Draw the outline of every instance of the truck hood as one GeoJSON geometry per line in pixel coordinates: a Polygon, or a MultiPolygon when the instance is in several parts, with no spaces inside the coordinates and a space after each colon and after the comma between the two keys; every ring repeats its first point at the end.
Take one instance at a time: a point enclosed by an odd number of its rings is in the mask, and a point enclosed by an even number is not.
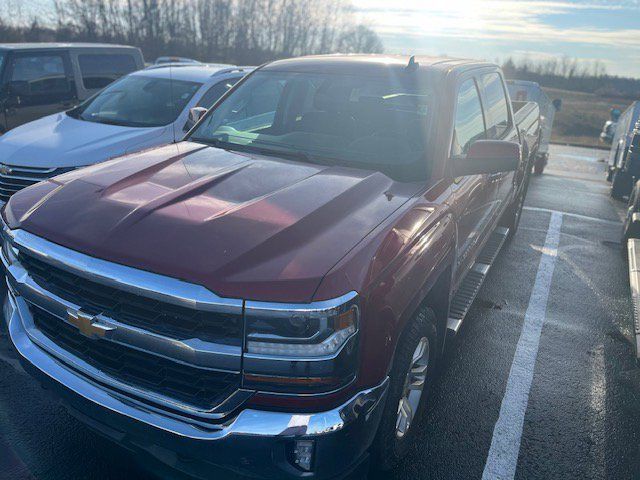
{"type": "MultiPolygon", "coordinates": [[[[138,145],[148,146],[150,141],[162,135],[169,127],[139,128],[101,124],[72,118],[64,113],[57,113],[20,126],[0,136],[0,163],[16,166],[45,168],[52,167],[78,167],[97,163],[135,150],[138,145]]],[[[163,140],[158,138],[158,144],[163,140]]],[[[172,140],[167,138],[167,142],[172,140]]]]}
{"type": "Polygon", "coordinates": [[[18,192],[10,201],[4,214],[11,228],[20,228],[59,244],[95,257],[203,285],[223,297],[285,302],[310,302],[322,278],[345,254],[417,191],[418,185],[395,182],[382,173],[342,167],[313,165],[249,154],[235,153],[185,141],[69,173],[18,192]]]}

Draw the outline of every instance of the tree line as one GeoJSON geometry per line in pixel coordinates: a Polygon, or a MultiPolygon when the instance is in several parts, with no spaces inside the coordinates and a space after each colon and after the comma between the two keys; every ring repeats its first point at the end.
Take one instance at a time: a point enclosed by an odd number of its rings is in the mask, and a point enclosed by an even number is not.
{"type": "Polygon", "coordinates": [[[503,63],[503,69],[507,78],[513,79],[534,81],[546,87],[597,94],[601,96],[616,97],[636,100],[640,95],[640,80],[609,75],[604,64],[598,60],[587,62],[568,57],[562,57],[539,61],[527,58],[516,60],[508,57],[503,63]]]}
{"type": "Polygon", "coordinates": [[[186,56],[204,61],[243,64],[259,64],[272,59],[311,54],[334,53],[376,53],[384,51],[381,39],[372,29],[358,21],[351,2],[346,0],[54,0],[54,10],[51,17],[45,21],[33,19],[26,24],[5,15],[0,19],[0,37],[6,42],[29,41],[70,41],[123,43],[140,47],[148,60],[163,55],[186,56]]]}

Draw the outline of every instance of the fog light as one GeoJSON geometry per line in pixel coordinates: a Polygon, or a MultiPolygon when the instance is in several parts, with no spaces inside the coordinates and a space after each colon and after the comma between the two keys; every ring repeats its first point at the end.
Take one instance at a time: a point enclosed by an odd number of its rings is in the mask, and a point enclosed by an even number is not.
{"type": "Polygon", "coordinates": [[[297,467],[303,470],[308,472],[312,470],[313,458],[315,446],[315,442],[311,440],[297,440],[294,447],[293,452],[293,461],[297,467]]]}

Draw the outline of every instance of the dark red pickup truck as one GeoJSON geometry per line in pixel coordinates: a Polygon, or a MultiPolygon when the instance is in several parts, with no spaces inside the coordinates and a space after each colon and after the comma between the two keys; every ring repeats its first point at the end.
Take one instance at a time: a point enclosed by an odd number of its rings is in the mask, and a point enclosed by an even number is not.
{"type": "Polygon", "coordinates": [[[4,208],[2,257],[9,287],[4,313],[11,343],[25,369],[62,398],[72,413],[121,444],[196,477],[215,477],[217,472],[254,478],[339,478],[370,456],[381,469],[392,467],[408,449],[428,392],[429,384],[448,337],[456,334],[501,245],[517,229],[538,134],[538,112],[536,104],[520,105],[515,117],[499,67],[474,61],[388,56],[327,56],[278,61],[257,69],[224,96],[181,142],[62,175],[16,193],[4,208]]]}

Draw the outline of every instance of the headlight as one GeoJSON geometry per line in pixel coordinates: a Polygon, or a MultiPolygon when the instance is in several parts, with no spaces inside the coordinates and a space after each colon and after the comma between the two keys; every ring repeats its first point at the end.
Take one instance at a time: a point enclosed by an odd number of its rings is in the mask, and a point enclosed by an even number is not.
{"type": "Polygon", "coordinates": [[[336,299],[304,305],[292,305],[255,302],[246,302],[245,309],[246,340],[245,345],[244,376],[245,386],[263,389],[266,385],[270,391],[313,392],[330,391],[344,385],[354,378],[357,367],[357,340],[359,313],[357,293],[353,292],[336,299]]]}
{"type": "Polygon", "coordinates": [[[291,309],[275,305],[261,309],[248,306],[246,310],[247,340],[246,344],[248,353],[284,357],[293,357],[297,359],[323,357],[335,354],[357,330],[358,313],[357,306],[352,301],[334,307],[315,309],[291,309]]]}

